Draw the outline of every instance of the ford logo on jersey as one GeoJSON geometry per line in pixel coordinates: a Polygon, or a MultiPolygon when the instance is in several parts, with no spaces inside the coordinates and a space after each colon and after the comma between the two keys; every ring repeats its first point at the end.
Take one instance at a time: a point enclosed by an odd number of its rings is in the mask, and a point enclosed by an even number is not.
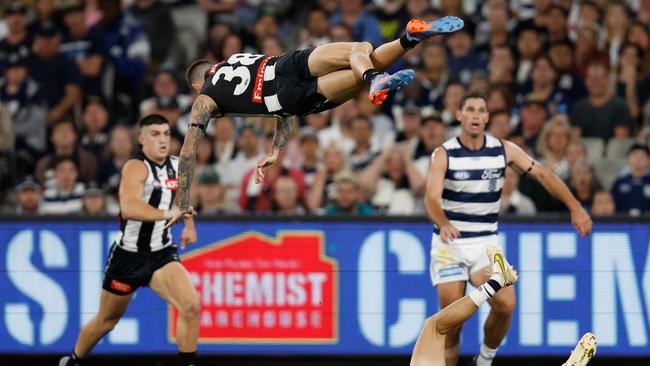
{"type": "Polygon", "coordinates": [[[490,180],[497,179],[501,178],[501,169],[485,169],[482,174],[481,179],[485,180],[490,179],[490,180]]]}
{"type": "Polygon", "coordinates": [[[470,175],[470,173],[466,171],[458,171],[454,173],[453,176],[455,180],[465,180],[469,179],[470,175]]]}

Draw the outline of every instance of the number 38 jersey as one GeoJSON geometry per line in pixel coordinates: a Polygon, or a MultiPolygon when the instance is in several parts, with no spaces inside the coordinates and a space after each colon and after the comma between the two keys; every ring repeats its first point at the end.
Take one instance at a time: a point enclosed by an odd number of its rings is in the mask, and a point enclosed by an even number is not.
{"type": "Polygon", "coordinates": [[[207,72],[205,82],[201,93],[211,97],[218,106],[221,115],[263,115],[276,114],[282,110],[278,99],[275,81],[275,64],[278,58],[257,54],[241,53],[233,55],[227,60],[216,64],[207,72]]]}

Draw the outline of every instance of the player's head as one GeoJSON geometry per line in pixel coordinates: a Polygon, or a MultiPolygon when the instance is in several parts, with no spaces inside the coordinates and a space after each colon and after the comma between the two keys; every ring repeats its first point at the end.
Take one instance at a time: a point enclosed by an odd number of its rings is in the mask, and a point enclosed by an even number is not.
{"type": "Polygon", "coordinates": [[[186,81],[189,87],[198,93],[202,88],[207,75],[205,74],[209,71],[213,64],[209,60],[205,59],[199,59],[201,60],[194,61],[188,68],[186,72],[186,81]]]}
{"type": "Polygon", "coordinates": [[[171,132],[168,120],[163,116],[156,114],[152,114],[141,119],[139,123],[140,131],[138,138],[138,142],[142,145],[142,150],[146,157],[156,161],[166,159],[170,152],[171,136],[171,132]]]}
{"type": "Polygon", "coordinates": [[[489,115],[487,107],[487,98],[484,93],[476,92],[472,92],[463,96],[460,102],[460,109],[456,111],[456,119],[461,123],[461,130],[467,134],[471,138],[477,138],[482,135],[489,119],[489,115]]]}

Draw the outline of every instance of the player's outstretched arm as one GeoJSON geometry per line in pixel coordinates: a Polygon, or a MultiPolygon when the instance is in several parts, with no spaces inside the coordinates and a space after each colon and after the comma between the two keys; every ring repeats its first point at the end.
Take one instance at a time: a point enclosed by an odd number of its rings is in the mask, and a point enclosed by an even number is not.
{"type": "Polygon", "coordinates": [[[288,140],[294,124],[294,117],[284,118],[278,117],[276,125],[273,144],[269,152],[267,152],[266,156],[258,162],[255,174],[256,183],[261,184],[264,179],[264,168],[272,165],[277,161],[280,151],[286,144],[288,140]]]}
{"type": "Polygon", "coordinates": [[[195,166],[196,154],[200,140],[204,136],[209,120],[217,113],[217,105],[210,97],[200,94],[193,103],[189,125],[180,153],[180,159],[178,173],[178,189],[177,187],[179,212],[174,215],[165,227],[168,227],[176,223],[182,218],[194,213],[193,209],[190,205],[190,197],[189,193],[195,166]]]}
{"type": "Polygon", "coordinates": [[[503,141],[508,159],[508,163],[513,169],[521,174],[529,175],[536,180],[552,195],[563,202],[570,211],[572,223],[579,234],[584,237],[590,233],[592,228],[592,220],[582,207],[579,201],[573,195],[565,183],[550,170],[537,162],[516,145],[509,141],[503,141]]]}
{"type": "Polygon", "coordinates": [[[430,161],[430,165],[426,183],[425,200],[425,205],[427,213],[431,220],[436,224],[440,231],[440,238],[443,243],[447,243],[460,236],[460,232],[450,223],[443,210],[440,204],[441,201],[445,174],[447,167],[447,153],[443,148],[439,147],[435,149],[430,161]]]}

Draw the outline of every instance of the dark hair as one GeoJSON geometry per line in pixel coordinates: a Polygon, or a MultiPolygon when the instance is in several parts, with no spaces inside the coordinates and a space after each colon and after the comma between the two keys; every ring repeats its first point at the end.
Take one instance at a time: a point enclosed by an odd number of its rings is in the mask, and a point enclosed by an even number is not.
{"type": "Polygon", "coordinates": [[[542,54],[535,58],[535,59],[533,63],[533,70],[535,66],[540,60],[546,60],[549,65],[551,68],[555,73],[557,76],[559,73],[559,72],[549,56],[546,54],[542,54]]]}
{"type": "Polygon", "coordinates": [[[609,73],[610,69],[610,66],[606,63],[600,60],[594,59],[596,60],[591,60],[587,65],[587,70],[591,68],[597,67],[601,67],[605,69],[606,73],[609,73]]]}
{"type": "Polygon", "coordinates": [[[511,112],[507,111],[509,110],[502,109],[498,109],[490,113],[489,122],[491,122],[494,117],[501,115],[506,115],[509,117],[511,117],[511,112]]]}
{"type": "Polygon", "coordinates": [[[200,59],[193,62],[188,68],[185,75],[188,86],[192,88],[192,84],[205,80],[206,72],[208,71],[212,64],[209,60],[205,59],[200,59]]]}
{"type": "Polygon", "coordinates": [[[468,99],[483,99],[487,106],[487,100],[488,100],[486,95],[484,92],[480,92],[474,91],[475,92],[470,92],[466,94],[461,98],[460,105],[460,109],[462,109],[468,99]]]}
{"type": "Polygon", "coordinates": [[[79,170],[79,169],[78,165],[76,161],[73,157],[68,155],[63,155],[65,156],[57,156],[53,161],[51,166],[55,169],[60,164],[67,161],[72,162],[76,169],[79,170]]]}
{"type": "Polygon", "coordinates": [[[146,116],[140,120],[138,124],[140,128],[151,125],[154,125],[169,124],[169,122],[166,118],[161,115],[157,114],[152,114],[146,116]]]}

